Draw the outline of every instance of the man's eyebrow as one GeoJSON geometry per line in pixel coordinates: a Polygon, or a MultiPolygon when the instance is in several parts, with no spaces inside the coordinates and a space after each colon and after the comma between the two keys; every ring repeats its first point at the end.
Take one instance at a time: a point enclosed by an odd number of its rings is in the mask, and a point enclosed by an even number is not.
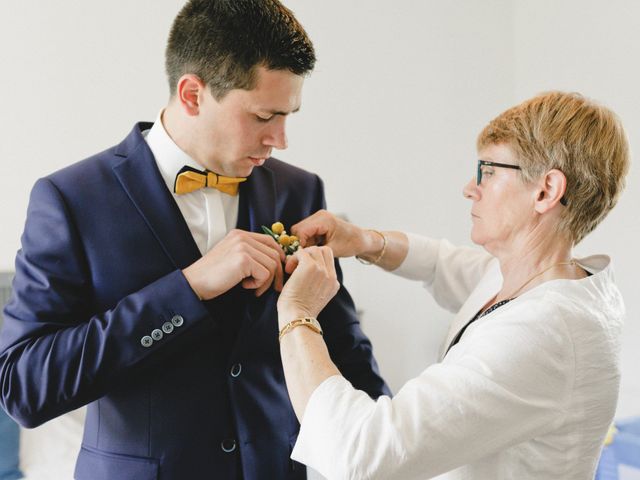
{"type": "Polygon", "coordinates": [[[264,112],[269,113],[275,115],[285,115],[285,116],[291,113],[295,113],[299,112],[301,107],[299,106],[294,110],[293,110],[290,112],[286,112],[278,110],[268,109],[263,110],[264,112]]]}

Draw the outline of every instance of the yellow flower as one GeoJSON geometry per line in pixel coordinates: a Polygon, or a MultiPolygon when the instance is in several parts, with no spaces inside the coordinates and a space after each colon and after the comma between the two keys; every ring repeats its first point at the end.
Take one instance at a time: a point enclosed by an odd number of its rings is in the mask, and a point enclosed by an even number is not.
{"type": "Polygon", "coordinates": [[[278,238],[278,242],[284,247],[285,247],[289,246],[292,242],[291,241],[291,237],[285,234],[283,234],[278,238]]]}
{"type": "Polygon", "coordinates": [[[282,234],[284,231],[284,225],[280,222],[275,222],[277,223],[273,223],[271,227],[272,232],[278,235],[282,234]]]}

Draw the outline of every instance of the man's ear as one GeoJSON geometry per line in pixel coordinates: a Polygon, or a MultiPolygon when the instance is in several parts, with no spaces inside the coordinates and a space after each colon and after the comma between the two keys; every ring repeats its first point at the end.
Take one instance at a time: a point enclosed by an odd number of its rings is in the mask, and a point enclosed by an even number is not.
{"type": "Polygon", "coordinates": [[[535,208],[538,213],[544,213],[557,205],[563,197],[566,191],[566,186],[567,182],[564,173],[557,169],[549,170],[540,181],[536,200],[535,204],[535,208]]]}
{"type": "Polygon", "coordinates": [[[176,96],[179,104],[189,116],[195,116],[199,114],[201,97],[207,87],[202,80],[197,75],[191,74],[185,74],[178,80],[176,96]]]}

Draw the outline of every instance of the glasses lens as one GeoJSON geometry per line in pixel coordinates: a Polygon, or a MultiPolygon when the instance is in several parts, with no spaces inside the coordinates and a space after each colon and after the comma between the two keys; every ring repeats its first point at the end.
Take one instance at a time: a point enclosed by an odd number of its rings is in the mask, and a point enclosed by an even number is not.
{"type": "Polygon", "coordinates": [[[477,186],[479,186],[481,182],[482,178],[482,172],[481,163],[482,162],[478,161],[477,166],[476,182],[477,186]]]}

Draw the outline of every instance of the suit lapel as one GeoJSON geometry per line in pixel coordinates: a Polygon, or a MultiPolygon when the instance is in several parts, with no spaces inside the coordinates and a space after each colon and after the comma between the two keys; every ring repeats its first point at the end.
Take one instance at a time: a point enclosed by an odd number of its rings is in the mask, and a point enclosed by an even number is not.
{"type": "Polygon", "coordinates": [[[254,232],[262,233],[261,225],[269,226],[276,221],[276,191],[274,175],[271,169],[265,166],[254,169],[247,181],[240,184],[240,188],[239,213],[238,217],[237,228],[254,232]]]}
{"type": "Polygon", "coordinates": [[[113,167],[113,171],[131,200],[146,222],[176,268],[184,268],[201,257],[199,250],[179,209],[162,178],[153,155],[141,134],[141,129],[150,128],[150,124],[138,124],[130,135],[116,148],[116,155],[124,159],[113,167]]]}
{"type": "MultiPolygon", "coordinates": [[[[262,233],[261,225],[269,226],[276,221],[276,191],[274,173],[267,167],[263,166],[254,169],[247,181],[240,184],[237,228],[248,231],[262,233]]],[[[235,304],[241,308],[238,338],[242,338],[246,334],[253,323],[265,312],[271,309],[267,306],[271,294],[269,290],[259,298],[255,297],[253,290],[246,290],[239,285],[232,290],[235,300],[235,304]]],[[[241,349],[245,344],[241,341],[235,344],[234,349],[241,349]]]]}

